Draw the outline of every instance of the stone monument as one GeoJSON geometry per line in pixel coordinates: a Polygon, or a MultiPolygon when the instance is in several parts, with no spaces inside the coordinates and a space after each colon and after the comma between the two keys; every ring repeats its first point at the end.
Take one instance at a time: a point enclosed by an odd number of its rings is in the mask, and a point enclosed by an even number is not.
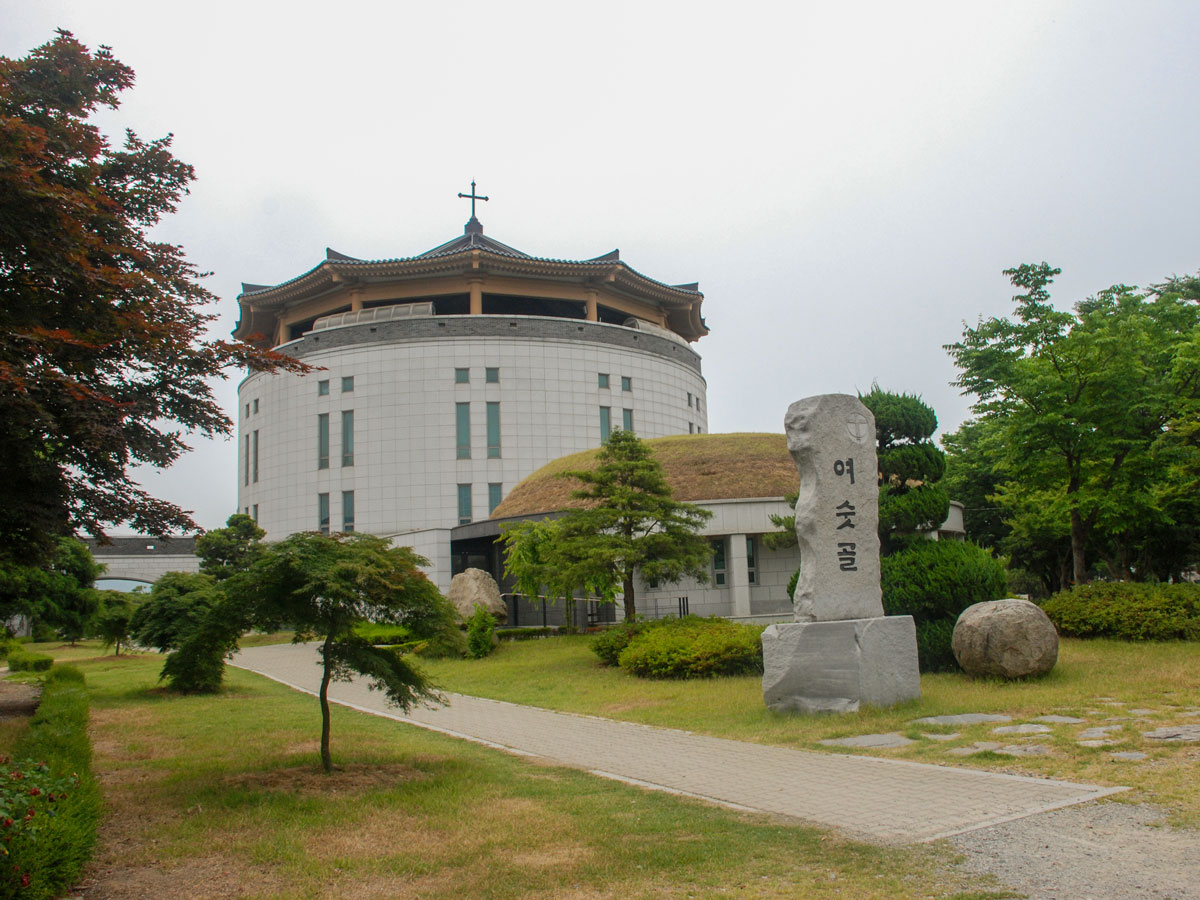
{"type": "Polygon", "coordinates": [[[764,658],[763,694],[766,705],[775,711],[851,712],[863,705],[888,706],[921,696],[914,622],[910,616],[884,616],[881,597],[878,528],[878,477],[875,424],[872,413],[853,395],[831,394],[807,398],[790,405],[785,419],[788,447],[799,471],[800,485],[795,518],[802,570],[794,595],[794,622],[769,626],[762,635],[764,658]]]}

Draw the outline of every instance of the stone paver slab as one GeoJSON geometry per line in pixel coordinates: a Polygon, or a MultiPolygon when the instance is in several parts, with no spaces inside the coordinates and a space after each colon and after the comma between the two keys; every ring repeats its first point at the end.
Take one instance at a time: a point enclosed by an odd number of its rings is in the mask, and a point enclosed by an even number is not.
{"type": "Polygon", "coordinates": [[[991,729],[993,734],[1009,735],[1010,734],[1044,734],[1049,733],[1053,730],[1045,725],[1029,723],[1012,726],[1003,726],[991,729]]]}
{"type": "Polygon", "coordinates": [[[1142,733],[1150,740],[1173,742],[1200,742],[1200,725],[1181,725],[1160,728],[1142,733]]]}
{"type": "Polygon", "coordinates": [[[1010,722],[1011,716],[997,714],[959,714],[955,715],[947,715],[926,717],[913,720],[913,724],[964,726],[987,723],[1010,722]]]}
{"type": "Polygon", "coordinates": [[[886,733],[884,734],[871,734],[849,737],[820,740],[821,744],[831,746],[839,746],[855,748],[892,748],[904,746],[914,743],[914,741],[898,733],[886,733]]]}
{"type": "MultiPolygon", "coordinates": [[[[384,697],[360,680],[331,686],[330,697],[340,704],[521,754],[540,757],[616,779],[739,808],[792,817],[810,824],[841,829],[855,836],[882,842],[904,843],[930,840],[1101,797],[1120,789],[872,757],[812,752],[755,744],[454,694],[446,695],[448,705],[434,709],[416,708],[406,714],[387,706],[384,697]]],[[[312,694],[320,687],[315,645],[278,645],[242,649],[232,663],[312,694]]]]}
{"type": "Polygon", "coordinates": [[[1045,715],[1034,718],[1032,722],[1056,724],[1082,724],[1088,720],[1076,717],[1057,715],[1045,715]]]}

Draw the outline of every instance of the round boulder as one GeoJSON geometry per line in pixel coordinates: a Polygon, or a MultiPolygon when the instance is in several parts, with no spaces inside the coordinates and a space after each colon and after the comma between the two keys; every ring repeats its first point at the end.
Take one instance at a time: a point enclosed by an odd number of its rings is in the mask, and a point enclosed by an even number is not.
{"type": "Polygon", "coordinates": [[[1055,628],[1042,609],[1030,601],[1019,599],[1004,599],[973,604],[961,613],[953,631],[952,648],[959,665],[970,675],[1018,678],[1045,674],[1053,668],[1057,660],[1058,636],[1055,628]]]}
{"type": "Polygon", "coordinates": [[[507,606],[502,598],[497,584],[490,574],[483,570],[475,568],[468,568],[463,572],[453,576],[447,598],[464,621],[474,614],[476,606],[482,606],[502,624],[507,620],[507,606]]]}

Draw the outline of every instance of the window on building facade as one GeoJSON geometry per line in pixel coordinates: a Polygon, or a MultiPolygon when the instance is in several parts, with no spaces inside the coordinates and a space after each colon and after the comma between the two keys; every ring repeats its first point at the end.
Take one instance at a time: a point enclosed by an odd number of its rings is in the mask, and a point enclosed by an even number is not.
{"type": "Polygon", "coordinates": [[[747,564],[748,576],[748,582],[751,584],[757,584],[756,545],[754,536],[746,536],[746,543],[747,564]]]}
{"type": "Polygon", "coordinates": [[[455,374],[455,383],[460,384],[464,384],[469,383],[469,368],[455,368],[454,372],[455,374]]]}
{"type": "Polygon", "coordinates": [[[259,430],[252,431],[251,452],[251,479],[253,483],[259,482],[259,430]]]}
{"type": "Polygon", "coordinates": [[[487,367],[485,370],[485,379],[486,383],[499,383],[500,380],[498,367],[487,367]]]}
{"type": "Polygon", "coordinates": [[[248,402],[245,406],[245,416],[249,418],[250,412],[250,405],[248,402]]]}
{"type": "Polygon", "coordinates": [[[244,472],[244,485],[249,485],[250,481],[250,462],[251,460],[250,435],[246,434],[244,438],[244,464],[243,468],[244,472]]]}
{"type": "Polygon", "coordinates": [[[598,387],[605,389],[609,388],[609,374],[605,373],[598,373],[598,387]]]}
{"type": "Polygon", "coordinates": [[[695,429],[694,423],[689,422],[688,424],[688,428],[689,434],[690,434],[694,433],[695,429]]]}
{"type": "Polygon", "coordinates": [[[252,506],[252,512],[251,514],[253,519],[257,524],[259,516],[259,507],[257,503],[252,506]]]}
{"type": "Polygon", "coordinates": [[[253,399],[253,413],[256,414],[258,413],[260,408],[259,405],[259,399],[253,399]]]}
{"type": "Polygon", "coordinates": [[[610,437],[611,431],[611,408],[602,406],[600,408],[600,434],[602,443],[606,443],[610,437]]]}
{"type": "Polygon", "coordinates": [[[632,390],[632,383],[630,377],[621,377],[621,387],[622,391],[628,392],[632,390]]]}
{"type": "Polygon", "coordinates": [[[501,457],[500,434],[500,402],[487,402],[486,406],[487,430],[487,458],[492,459],[497,459],[501,457]]]}
{"type": "Polygon", "coordinates": [[[472,486],[469,484],[460,484],[457,486],[458,498],[458,510],[459,524],[466,524],[472,522],[472,486]]]}
{"type": "Polygon", "coordinates": [[[456,403],[456,459],[469,459],[471,455],[470,448],[470,424],[469,403],[456,403]]]}
{"type": "Polygon", "coordinates": [[[690,409],[693,405],[693,396],[690,391],[687,394],[687,404],[690,409]]]}
{"type": "Polygon", "coordinates": [[[342,491],[342,531],[349,533],[355,531],[355,512],[354,491],[342,491]]]}
{"type": "Polygon", "coordinates": [[[631,432],[634,430],[633,423],[633,410],[629,409],[622,409],[622,428],[626,431],[631,432]]]}
{"type": "Polygon", "coordinates": [[[341,389],[343,393],[349,392],[353,392],[354,388],[354,376],[344,376],[341,380],[341,389]]]}
{"type": "Polygon", "coordinates": [[[341,412],[342,422],[342,467],[354,466],[354,410],[345,410],[341,412]]]}
{"type": "Polygon", "coordinates": [[[325,469],[329,468],[330,422],[328,413],[318,414],[318,469],[325,469]]]}
{"type": "Polygon", "coordinates": [[[724,539],[720,539],[711,541],[713,553],[713,581],[715,585],[722,586],[726,584],[726,560],[725,543],[724,539]]]}
{"type": "Polygon", "coordinates": [[[329,394],[330,391],[329,380],[318,381],[318,396],[325,396],[329,394]]]}
{"type": "Polygon", "coordinates": [[[321,534],[328,535],[330,532],[330,518],[329,493],[318,493],[318,529],[321,534]]]}
{"type": "Polygon", "coordinates": [[[488,488],[488,503],[489,507],[488,511],[490,515],[502,501],[502,483],[489,483],[488,488]]]}

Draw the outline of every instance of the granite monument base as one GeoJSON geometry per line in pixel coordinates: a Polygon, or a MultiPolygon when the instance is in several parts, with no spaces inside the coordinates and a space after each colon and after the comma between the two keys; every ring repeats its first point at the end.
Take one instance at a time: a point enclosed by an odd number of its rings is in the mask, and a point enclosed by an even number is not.
{"type": "Polygon", "coordinates": [[[777,624],[769,626],[762,635],[764,662],[763,691],[765,704],[772,710],[813,713],[857,711],[861,705],[885,707],[921,697],[914,622],[911,616],[883,616],[871,618],[777,624]]]}

